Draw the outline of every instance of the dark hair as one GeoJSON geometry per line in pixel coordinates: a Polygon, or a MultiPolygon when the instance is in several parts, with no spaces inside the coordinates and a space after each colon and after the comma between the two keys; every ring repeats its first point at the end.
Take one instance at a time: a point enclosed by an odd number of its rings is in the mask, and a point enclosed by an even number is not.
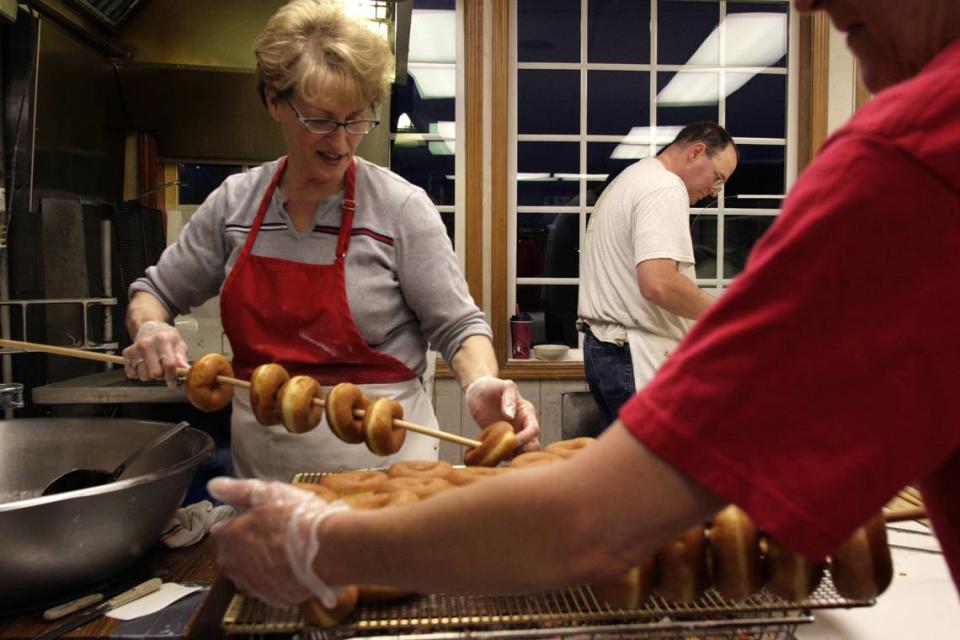
{"type": "Polygon", "coordinates": [[[722,127],[714,122],[706,121],[690,123],[681,130],[670,145],[684,146],[699,142],[704,143],[708,155],[712,156],[724,150],[728,145],[732,145],[739,161],[739,152],[730,134],[722,127]]]}

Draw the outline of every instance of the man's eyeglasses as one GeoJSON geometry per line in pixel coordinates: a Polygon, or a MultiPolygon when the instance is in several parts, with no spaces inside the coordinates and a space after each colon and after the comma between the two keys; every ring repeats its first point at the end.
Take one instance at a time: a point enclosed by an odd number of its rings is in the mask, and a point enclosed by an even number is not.
{"type": "Polygon", "coordinates": [[[343,122],[327,118],[311,117],[306,117],[302,115],[289,98],[286,100],[299,121],[308,132],[323,135],[328,135],[333,133],[342,125],[347,133],[353,135],[365,135],[369,133],[378,125],[380,121],[376,119],[364,119],[345,121],[343,122]]]}

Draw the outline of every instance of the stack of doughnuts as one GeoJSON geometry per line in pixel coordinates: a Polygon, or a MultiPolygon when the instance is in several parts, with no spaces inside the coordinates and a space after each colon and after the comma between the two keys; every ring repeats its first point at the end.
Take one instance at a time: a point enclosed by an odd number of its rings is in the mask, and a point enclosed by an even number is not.
{"type": "MultiPolygon", "coordinates": [[[[613,581],[592,585],[594,592],[614,607],[633,608],[640,605],[651,591],[668,601],[681,604],[698,600],[711,584],[722,597],[735,600],[755,595],[764,586],[773,594],[787,601],[798,602],[809,598],[820,583],[824,572],[824,563],[814,562],[791,550],[772,537],[761,533],[746,513],[734,506],[729,506],[714,516],[707,525],[697,525],[659,549],[654,557],[652,570],[642,566],[613,581]]],[[[893,572],[882,513],[878,514],[855,532],[828,560],[835,587],[841,596],[854,600],[874,599],[889,586],[893,572]]]]}

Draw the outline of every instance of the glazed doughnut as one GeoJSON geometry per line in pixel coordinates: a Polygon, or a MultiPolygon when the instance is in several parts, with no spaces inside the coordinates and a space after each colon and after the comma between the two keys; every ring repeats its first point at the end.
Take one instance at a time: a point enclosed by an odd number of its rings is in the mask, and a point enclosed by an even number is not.
{"type": "Polygon", "coordinates": [[[417,495],[422,501],[437,493],[453,488],[453,485],[448,481],[444,479],[433,477],[399,477],[388,480],[376,488],[375,493],[389,493],[406,490],[411,491],[417,495]]]}
{"type": "Polygon", "coordinates": [[[234,373],[231,364],[222,354],[210,353],[205,355],[191,365],[186,378],[186,394],[191,404],[202,411],[209,412],[220,410],[230,403],[233,395],[233,389],[232,385],[222,383],[217,380],[217,376],[233,377],[234,373]]]}
{"type": "Polygon", "coordinates": [[[406,434],[406,430],[394,425],[392,421],[403,418],[403,408],[399,403],[391,398],[381,397],[374,400],[367,408],[362,421],[367,448],[374,454],[382,456],[389,456],[399,451],[403,444],[406,434]]]}
{"type": "Polygon", "coordinates": [[[387,470],[387,475],[392,478],[399,477],[436,477],[447,479],[452,475],[453,467],[446,461],[402,461],[392,464],[387,470]]]}
{"type": "Polygon", "coordinates": [[[324,627],[334,626],[338,624],[353,612],[356,607],[358,599],[358,588],[353,585],[345,587],[339,595],[334,608],[326,609],[318,599],[310,599],[300,604],[300,610],[305,619],[314,625],[324,627]]]}
{"type": "Polygon", "coordinates": [[[464,455],[464,463],[469,466],[483,466],[492,467],[497,465],[511,454],[519,445],[511,423],[499,421],[491,424],[482,430],[479,436],[480,446],[467,450],[464,455]]]}
{"type": "Polygon", "coordinates": [[[462,468],[455,468],[448,479],[454,486],[464,486],[484,478],[502,474],[509,471],[509,467],[464,467],[462,468]]]}
{"type": "Polygon", "coordinates": [[[359,602],[362,604],[375,604],[379,603],[392,602],[411,596],[414,592],[386,586],[376,585],[359,585],[359,602]]]}
{"type": "Polygon", "coordinates": [[[830,569],[837,592],[846,598],[857,600],[871,600],[884,592],[891,582],[893,574],[892,560],[887,542],[886,529],[884,518],[881,512],[854,532],[851,536],[830,558],[830,569]]]}
{"type": "Polygon", "coordinates": [[[338,493],[330,488],[314,482],[293,482],[292,485],[297,488],[313,493],[327,502],[332,502],[338,499],[339,497],[338,493]]]}
{"type": "Polygon", "coordinates": [[[371,402],[357,385],[350,383],[341,383],[334,386],[327,395],[325,410],[329,427],[338,438],[350,444],[358,444],[365,441],[364,432],[361,419],[354,417],[353,413],[354,409],[366,410],[371,402]]]}
{"type": "Polygon", "coordinates": [[[545,465],[563,461],[565,459],[558,455],[545,451],[533,451],[518,455],[511,461],[509,466],[512,468],[522,468],[545,465]]]}
{"type": "Polygon", "coordinates": [[[346,471],[322,476],[320,480],[321,485],[332,490],[341,496],[347,496],[359,494],[371,494],[382,484],[388,480],[385,473],[377,471],[346,471]]]}
{"type": "Polygon", "coordinates": [[[290,433],[304,433],[312,430],[318,425],[322,418],[322,408],[314,403],[314,399],[322,399],[322,393],[319,383],[313,378],[309,376],[294,376],[283,385],[279,392],[280,410],[284,426],[290,433]]]}
{"type": "Polygon", "coordinates": [[[695,601],[702,596],[708,584],[708,573],[706,559],[705,529],[701,524],[690,528],[680,536],[662,547],[655,555],[656,573],[655,592],[665,599],[675,603],[687,603],[695,601]]]}
{"type": "Polygon", "coordinates": [[[596,442],[596,439],[591,437],[580,437],[572,439],[558,441],[550,444],[545,447],[545,451],[556,455],[565,458],[571,457],[586,447],[596,442]]]}
{"type": "Polygon", "coordinates": [[[618,578],[613,580],[591,585],[592,590],[613,608],[618,609],[631,610],[638,609],[648,598],[652,592],[655,574],[655,559],[651,558],[641,565],[633,568],[618,578]]]}
{"type": "Polygon", "coordinates": [[[278,424],[283,420],[279,407],[280,403],[278,393],[281,387],[288,381],[290,377],[286,370],[280,365],[275,363],[261,365],[254,369],[250,381],[250,402],[252,410],[257,420],[263,425],[268,426],[278,424]]]}
{"type": "Polygon", "coordinates": [[[370,510],[396,506],[404,506],[421,500],[414,491],[406,490],[399,490],[387,493],[361,494],[347,496],[344,500],[351,508],[362,510],[370,510]]]}
{"type": "Polygon", "coordinates": [[[757,592],[762,587],[762,577],[758,530],[751,518],[735,505],[730,505],[714,516],[708,534],[711,575],[716,590],[724,597],[730,599],[738,599],[747,597],[757,592]]]}
{"type": "Polygon", "coordinates": [[[770,592],[788,601],[795,602],[806,599],[819,585],[823,572],[823,563],[813,563],[805,557],[792,551],[768,535],[761,543],[765,548],[763,563],[766,579],[766,586],[770,592]]]}

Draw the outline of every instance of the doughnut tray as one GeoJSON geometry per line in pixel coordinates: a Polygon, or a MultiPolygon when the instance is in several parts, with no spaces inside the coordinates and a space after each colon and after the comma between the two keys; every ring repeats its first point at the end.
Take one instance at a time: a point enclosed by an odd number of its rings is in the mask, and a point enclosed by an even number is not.
{"type": "Polygon", "coordinates": [[[440,640],[464,637],[490,639],[551,638],[638,638],[662,640],[791,640],[798,625],[813,622],[812,609],[869,606],[875,601],[851,601],[838,595],[827,572],[818,588],[809,599],[799,602],[787,602],[763,590],[748,598],[734,601],[722,599],[712,588],[698,601],[683,605],[674,604],[655,596],[648,599],[641,608],[629,611],[611,608],[586,586],[521,596],[472,596],[422,595],[387,604],[361,606],[341,626],[323,630],[310,627],[302,618],[297,607],[275,608],[241,595],[235,595],[223,618],[222,629],[230,636],[300,635],[317,640],[336,640],[353,637],[440,640]]]}

